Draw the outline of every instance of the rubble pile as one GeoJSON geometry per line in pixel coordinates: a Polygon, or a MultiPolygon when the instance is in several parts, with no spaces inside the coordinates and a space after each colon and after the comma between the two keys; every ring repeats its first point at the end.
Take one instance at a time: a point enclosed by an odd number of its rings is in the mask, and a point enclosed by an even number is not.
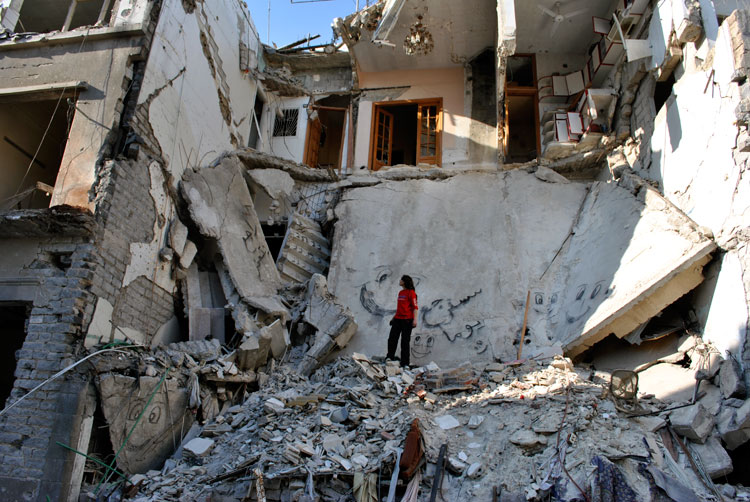
{"type": "Polygon", "coordinates": [[[349,357],[340,357],[304,378],[288,364],[258,375],[259,389],[238,405],[225,401],[217,415],[193,427],[174,456],[159,469],[131,478],[133,499],[142,502],[173,500],[189,501],[292,500],[426,500],[437,483],[443,500],[606,500],[594,497],[613,481],[636,500],[681,500],[719,500],[725,495],[750,501],[750,493],[740,487],[714,485],[709,478],[718,444],[713,438],[700,445],[706,429],[702,416],[674,409],[648,395],[627,403],[611,396],[610,374],[573,366],[570,360],[558,356],[550,361],[521,360],[508,363],[465,364],[443,371],[433,363],[413,370],[403,369],[393,362],[381,363],[356,353],[349,357]],[[411,480],[398,475],[410,446],[407,436],[416,418],[423,448],[411,466],[411,480]]]}

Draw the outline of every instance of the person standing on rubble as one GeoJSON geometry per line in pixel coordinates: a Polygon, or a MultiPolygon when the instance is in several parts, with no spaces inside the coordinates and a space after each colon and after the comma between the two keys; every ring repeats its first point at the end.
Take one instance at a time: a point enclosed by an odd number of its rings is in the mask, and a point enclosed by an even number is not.
{"type": "Polygon", "coordinates": [[[400,337],[401,339],[401,352],[400,363],[402,367],[407,367],[410,363],[410,340],[412,329],[417,326],[416,311],[418,310],[417,297],[415,290],[414,283],[411,277],[407,275],[403,275],[398,283],[403,289],[398,293],[397,302],[397,309],[395,314],[390,322],[391,328],[388,340],[388,350],[386,358],[391,360],[396,359],[395,352],[400,337]]]}

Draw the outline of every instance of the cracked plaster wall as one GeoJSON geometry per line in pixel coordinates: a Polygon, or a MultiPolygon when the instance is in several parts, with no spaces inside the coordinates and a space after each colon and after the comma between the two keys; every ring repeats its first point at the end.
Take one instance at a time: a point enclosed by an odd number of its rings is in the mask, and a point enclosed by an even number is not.
{"type": "MultiPolygon", "coordinates": [[[[738,49],[742,52],[748,36],[730,29],[730,23],[726,20],[720,27],[715,43],[709,39],[699,46],[691,43],[685,45],[685,55],[675,74],[677,78],[670,97],[657,113],[652,100],[655,81],[651,75],[642,81],[634,105],[631,119],[634,138],[640,142],[629,153],[631,164],[640,175],[655,182],[666,197],[698,224],[710,230],[723,251],[707,271],[708,280],[696,291],[696,309],[704,331],[704,338],[714,343],[723,354],[730,352],[744,360],[746,368],[750,359],[747,342],[750,296],[750,255],[748,248],[750,205],[750,187],[747,172],[750,155],[738,143],[739,132],[735,111],[745,93],[732,79],[735,69],[743,69],[736,63],[734,54],[738,49]],[[709,53],[708,46],[713,46],[713,52],[709,53]]],[[[746,30],[747,16],[741,16],[746,30]]]]}
{"type": "Polygon", "coordinates": [[[383,353],[402,273],[416,278],[420,308],[418,326],[412,336],[412,359],[417,363],[459,364],[466,360],[515,359],[528,290],[531,294],[526,355],[557,343],[574,355],[612,331],[623,337],[638,326],[622,327],[639,315],[648,318],[673,301],[697,285],[701,280],[700,269],[714,245],[697,231],[694,224],[652,190],[623,183],[572,183],[541,167],[535,174],[520,169],[501,173],[462,173],[443,181],[414,180],[382,183],[373,187],[347,190],[335,210],[338,219],[329,275],[330,290],[354,313],[360,328],[346,349],[376,356],[383,353]],[[632,315],[642,302],[652,309],[632,315]],[[690,269],[689,279],[676,281],[682,271],[690,269]],[[668,294],[655,301],[660,288],[669,289],[668,294]],[[603,330],[619,322],[610,332],[603,330]]]}
{"type": "Polygon", "coordinates": [[[270,153],[281,158],[297,162],[303,161],[308,119],[307,109],[302,107],[309,102],[309,98],[305,97],[299,97],[295,98],[280,98],[271,100],[269,111],[263,113],[265,118],[267,127],[266,131],[270,138],[270,153]],[[273,129],[276,118],[276,110],[284,110],[287,109],[297,109],[299,113],[297,124],[296,133],[291,136],[273,136],[273,129]]]}
{"type": "Polygon", "coordinates": [[[154,153],[163,158],[174,180],[179,180],[186,167],[205,165],[226,151],[245,146],[249,136],[252,110],[257,88],[256,79],[240,69],[240,41],[257,53],[259,46],[257,32],[245,7],[236,1],[198,2],[189,13],[180,0],[165,0],[154,37],[138,102],[141,118],[138,127],[140,134],[153,137],[159,151],[154,153]]]}

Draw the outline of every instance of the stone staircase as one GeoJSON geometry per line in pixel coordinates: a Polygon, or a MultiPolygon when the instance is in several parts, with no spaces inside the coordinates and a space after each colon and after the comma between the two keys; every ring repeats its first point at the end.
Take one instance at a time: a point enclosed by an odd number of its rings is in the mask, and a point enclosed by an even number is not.
{"type": "Polygon", "coordinates": [[[323,274],[328,267],[330,259],[330,243],[322,234],[320,225],[314,220],[295,212],[292,217],[285,236],[277,262],[277,267],[283,280],[298,283],[307,282],[314,273],[323,274]]]}

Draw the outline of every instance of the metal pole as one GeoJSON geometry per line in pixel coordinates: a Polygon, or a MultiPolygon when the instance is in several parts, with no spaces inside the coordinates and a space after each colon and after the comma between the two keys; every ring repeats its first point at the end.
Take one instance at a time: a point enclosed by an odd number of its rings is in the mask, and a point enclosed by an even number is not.
{"type": "Polygon", "coordinates": [[[270,39],[271,19],[271,0],[268,0],[268,10],[267,31],[267,45],[271,46],[270,45],[270,39]]]}

